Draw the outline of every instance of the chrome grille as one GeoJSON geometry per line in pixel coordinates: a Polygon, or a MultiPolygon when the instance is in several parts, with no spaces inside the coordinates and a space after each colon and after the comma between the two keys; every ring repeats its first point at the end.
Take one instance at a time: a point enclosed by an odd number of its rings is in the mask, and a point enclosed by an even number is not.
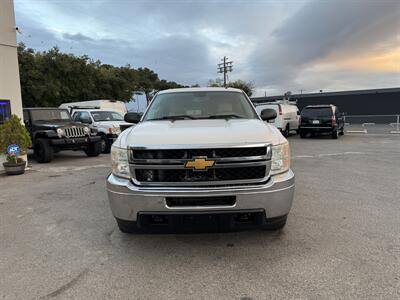
{"type": "Polygon", "coordinates": [[[85,135],[84,128],[82,127],[66,127],[65,129],[64,127],[65,136],[68,138],[84,137],[85,135]]]}
{"type": "Polygon", "coordinates": [[[262,183],[268,180],[271,166],[271,145],[267,145],[263,145],[239,147],[204,148],[192,149],[194,148],[181,149],[146,149],[138,147],[131,147],[129,152],[130,168],[133,182],[138,185],[147,186],[211,186],[234,185],[242,185],[262,183]],[[202,170],[191,169],[184,166],[188,163],[196,159],[202,159],[211,160],[215,162],[212,166],[202,170]]]}

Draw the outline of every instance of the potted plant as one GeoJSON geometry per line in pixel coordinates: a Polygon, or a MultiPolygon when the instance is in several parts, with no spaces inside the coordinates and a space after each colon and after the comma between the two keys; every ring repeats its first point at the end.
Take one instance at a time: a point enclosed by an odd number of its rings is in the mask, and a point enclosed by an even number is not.
{"type": "Polygon", "coordinates": [[[6,155],[6,162],[3,162],[4,169],[8,175],[14,175],[23,174],[25,170],[26,162],[21,156],[27,155],[27,149],[32,145],[30,137],[28,132],[24,125],[22,124],[20,119],[16,115],[12,115],[10,119],[4,122],[0,127],[0,153],[6,155]]]}

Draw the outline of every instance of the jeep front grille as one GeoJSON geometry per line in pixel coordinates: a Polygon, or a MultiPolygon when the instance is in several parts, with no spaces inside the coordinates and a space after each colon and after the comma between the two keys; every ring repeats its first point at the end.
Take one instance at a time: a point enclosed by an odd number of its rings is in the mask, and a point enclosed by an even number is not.
{"type": "Polygon", "coordinates": [[[66,127],[68,128],[64,128],[65,136],[68,138],[84,137],[85,135],[84,128],[82,127],[66,127]]]}
{"type": "Polygon", "coordinates": [[[135,184],[145,186],[214,186],[231,185],[244,185],[262,183],[268,180],[271,164],[271,145],[261,145],[263,146],[245,147],[202,148],[196,149],[191,148],[185,149],[147,149],[131,147],[129,153],[130,169],[135,184]],[[198,170],[185,167],[187,162],[191,162],[196,159],[205,159],[211,161],[215,161],[213,165],[203,170],[198,170]]]}

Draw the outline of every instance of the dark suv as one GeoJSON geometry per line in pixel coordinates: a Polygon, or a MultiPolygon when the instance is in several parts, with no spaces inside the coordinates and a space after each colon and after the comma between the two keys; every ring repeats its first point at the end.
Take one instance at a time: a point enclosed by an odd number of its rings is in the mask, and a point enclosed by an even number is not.
{"type": "Polygon", "coordinates": [[[26,108],[23,110],[24,122],[30,134],[36,159],[40,163],[46,163],[51,161],[54,153],[64,150],[83,150],[87,156],[98,156],[101,151],[101,137],[92,134],[90,128],[83,124],[72,121],[70,114],[66,109],[52,108],[26,108]]]}
{"type": "Polygon", "coordinates": [[[314,135],[317,134],[330,134],[333,139],[337,139],[339,135],[344,135],[344,119],[337,106],[331,105],[309,105],[304,108],[301,112],[301,119],[299,127],[299,133],[301,138],[306,137],[309,133],[314,135]]]}

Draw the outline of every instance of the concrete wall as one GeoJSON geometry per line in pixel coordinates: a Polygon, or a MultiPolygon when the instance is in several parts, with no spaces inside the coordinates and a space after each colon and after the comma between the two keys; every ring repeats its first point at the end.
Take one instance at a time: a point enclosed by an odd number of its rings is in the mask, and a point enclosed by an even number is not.
{"type": "MultiPolygon", "coordinates": [[[[22,119],[22,104],[20,83],[18,61],[17,50],[14,8],[13,0],[0,0],[0,99],[10,100],[11,108],[11,113],[17,115],[22,119]]],[[[5,158],[0,155],[0,173],[3,169],[2,162],[5,158]]]]}

